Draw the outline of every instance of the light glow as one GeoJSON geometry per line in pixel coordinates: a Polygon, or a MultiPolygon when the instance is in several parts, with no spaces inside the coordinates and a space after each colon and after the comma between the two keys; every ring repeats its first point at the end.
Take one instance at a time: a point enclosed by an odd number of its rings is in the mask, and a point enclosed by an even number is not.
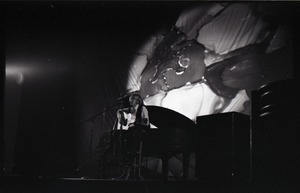
{"type": "Polygon", "coordinates": [[[12,78],[16,80],[16,83],[20,85],[23,84],[25,76],[25,74],[30,74],[32,70],[30,68],[17,66],[18,65],[6,65],[5,74],[6,74],[6,78],[12,78]]]}

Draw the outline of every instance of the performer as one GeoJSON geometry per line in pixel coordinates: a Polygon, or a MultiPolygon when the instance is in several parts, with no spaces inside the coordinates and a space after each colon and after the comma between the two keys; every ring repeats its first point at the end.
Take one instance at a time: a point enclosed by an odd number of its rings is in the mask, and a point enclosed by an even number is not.
{"type": "Polygon", "coordinates": [[[133,94],[133,95],[129,97],[129,99],[130,107],[128,108],[123,109],[119,109],[117,113],[118,121],[118,125],[117,129],[120,129],[127,130],[134,127],[141,127],[146,128],[150,126],[149,120],[148,111],[144,104],[142,99],[140,95],[138,94],[133,94]]]}
{"type": "Polygon", "coordinates": [[[119,143],[118,147],[120,148],[119,152],[122,158],[123,165],[127,166],[127,170],[118,178],[123,178],[128,179],[131,175],[134,179],[137,178],[143,179],[140,174],[141,159],[142,143],[142,137],[146,130],[150,128],[150,124],[149,120],[148,111],[144,104],[142,99],[139,94],[134,94],[129,97],[129,101],[130,107],[121,109],[120,108],[117,112],[118,123],[117,130],[120,131],[119,138],[119,143]],[[122,130],[127,130],[126,132],[122,132],[122,130]],[[136,166],[138,170],[136,174],[136,172],[136,166]],[[133,172],[130,171],[133,169],[133,172]]]}

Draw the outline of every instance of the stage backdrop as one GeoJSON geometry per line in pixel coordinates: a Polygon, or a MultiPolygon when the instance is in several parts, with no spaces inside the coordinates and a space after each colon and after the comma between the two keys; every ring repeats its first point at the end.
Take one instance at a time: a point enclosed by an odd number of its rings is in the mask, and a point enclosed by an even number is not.
{"type": "Polygon", "coordinates": [[[156,105],[172,109],[196,121],[197,116],[224,112],[235,111],[250,115],[251,109],[251,91],[267,83],[293,77],[294,47],[294,19],[299,4],[291,2],[255,3],[242,3],[236,4],[224,3],[170,2],[98,2],[26,2],[1,3],[5,9],[6,86],[5,95],[5,170],[10,174],[52,176],[80,176],[97,177],[99,160],[105,144],[101,143],[101,137],[111,130],[115,121],[115,114],[124,96],[133,92],[139,92],[147,105],[156,105]]]}

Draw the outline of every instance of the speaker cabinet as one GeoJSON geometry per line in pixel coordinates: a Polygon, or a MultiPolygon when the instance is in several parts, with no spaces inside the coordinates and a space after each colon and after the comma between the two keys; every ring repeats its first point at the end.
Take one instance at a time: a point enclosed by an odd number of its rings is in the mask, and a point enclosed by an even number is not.
{"type": "Polygon", "coordinates": [[[197,142],[196,165],[196,175],[199,179],[212,180],[217,180],[238,178],[246,180],[250,179],[250,116],[234,112],[227,113],[223,113],[197,117],[197,123],[198,131],[197,142]]]}
{"type": "Polygon", "coordinates": [[[263,86],[257,90],[252,92],[252,110],[253,152],[253,179],[260,182],[265,181],[281,181],[285,180],[292,181],[300,178],[300,130],[298,129],[300,124],[299,107],[299,86],[292,80],[285,80],[281,81],[275,82],[263,86]]]}

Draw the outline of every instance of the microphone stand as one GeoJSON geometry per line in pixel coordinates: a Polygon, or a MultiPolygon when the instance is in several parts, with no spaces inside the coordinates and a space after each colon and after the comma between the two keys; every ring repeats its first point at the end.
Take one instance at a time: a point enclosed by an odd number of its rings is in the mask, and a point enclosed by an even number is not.
{"type": "Polygon", "coordinates": [[[88,159],[86,160],[82,163],[76,168],[75,173],[79,171],[83,166],[91,160],[92,156],[92,148],[93,138],[94,132],[93,134],[94,126],[94,119],[98,117],[98,116],[102,114],[102,115],[104,114],[105,116],[105,112],[107,109],[107,107],[104,107],[103,111],[99,112],[91,117],[81,122],[83,124],[87,123],[87,122],[91,121],[92,127],[90,131],[90,135],[89,150],[88,150],[89,152],[88,159]]]}

